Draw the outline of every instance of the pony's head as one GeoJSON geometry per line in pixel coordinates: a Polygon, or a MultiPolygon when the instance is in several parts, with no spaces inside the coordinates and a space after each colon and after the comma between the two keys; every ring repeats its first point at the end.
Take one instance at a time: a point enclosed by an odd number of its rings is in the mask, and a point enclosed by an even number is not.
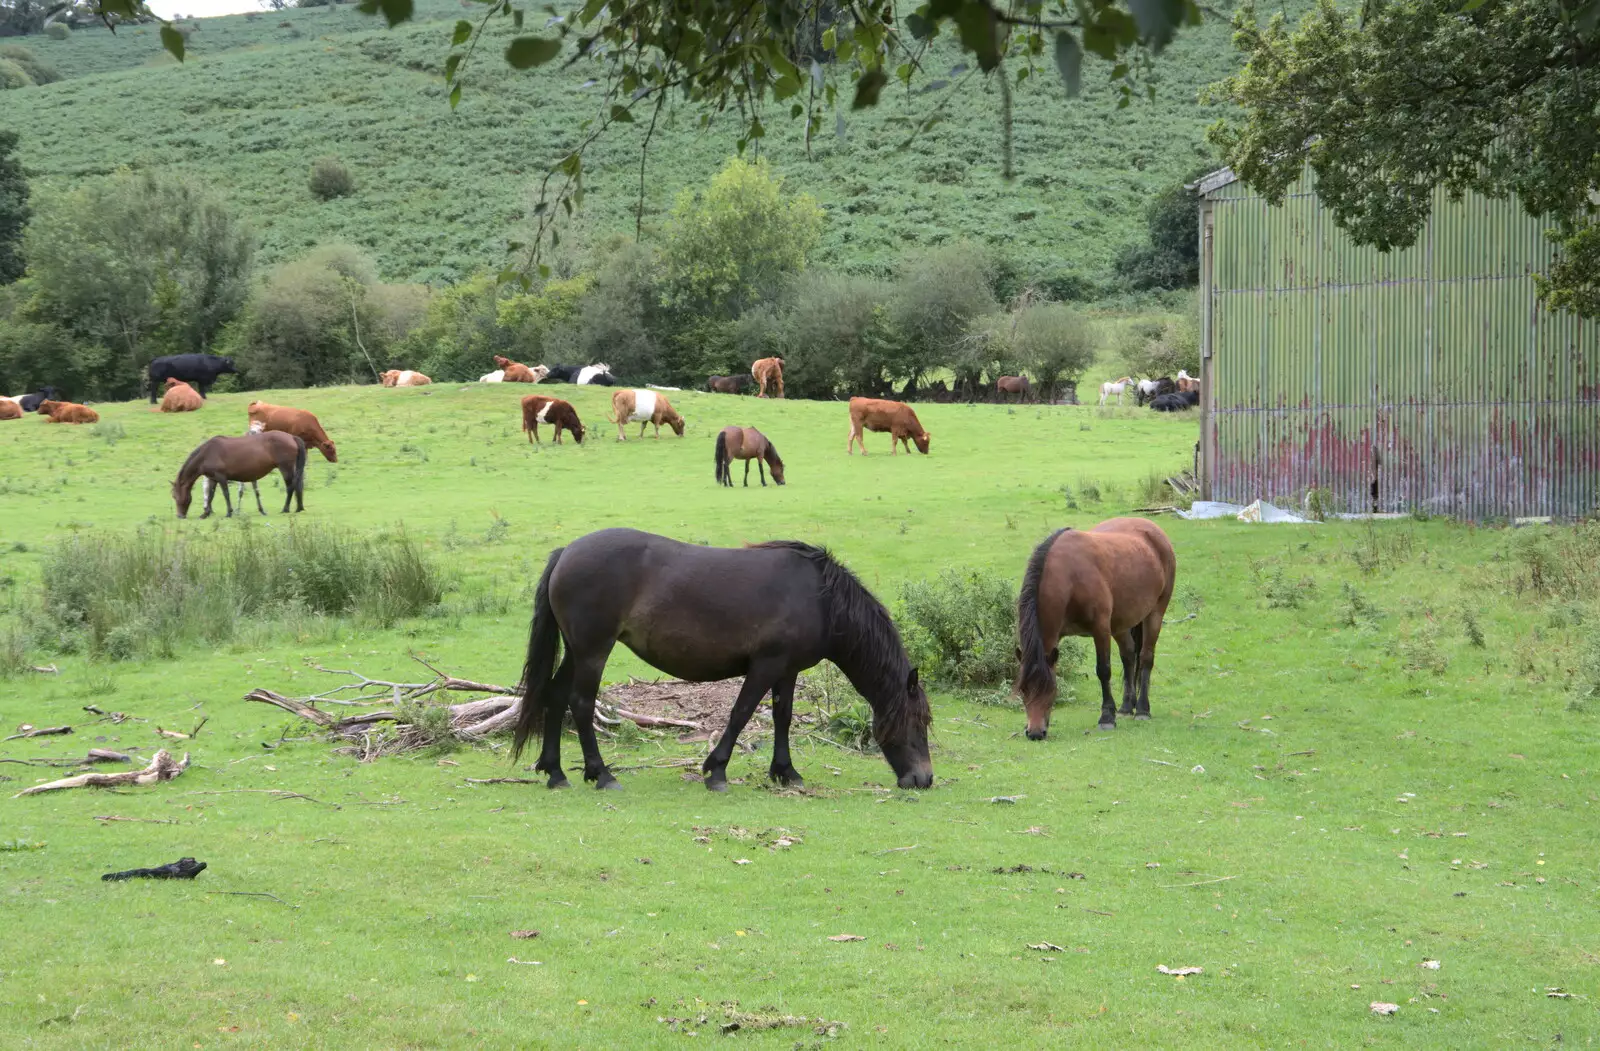
{"type": "Polygon", "coordinates": [[[775,483],[780,486],[785,485],[784,470],[784,464],[775,447],[768,441],[766,450],[765,461],[771,472],[772,477],[775,483]]]}
{"type": "Polygon", "coordinates": [[[901,704],[893,706],[894,717],[875,712],[873,733],[885,758],[897,776],[898,785],[902,788],[926,788],[931,786],[933,778],[928,740],[928,728],[932,721],[931,712],[926,695],[920,683],[917,669],[912,667],[905,685],[905,696],[901,704]]]}
{"type": "Polygon", "coordinates": [[[191,506],[193,490],[193,486],[183,487],[175,480],[171,487],[171,493],[175,503],[178,519],[185,519],[191,506]]]}
{"type": "Polygon", "coordinates": [[[1039,594],[1050,552],[1063,530],[1056,530],[1035,547],[1027,564],[1017,602],[1018,646],[1016,650],[1018,672],[1013,691],[1022,699],[1027,717],[1026,734],[1029,740],[1037,741],[1045,739],[1057,692],[1055,669],[1059,655],[1059,645],[1046,650],[1040,625],[1038,608],[1039,594]]]}
{"type": "Polygon", "coordinates": [[[931,432],[924,431],[919,435],[913,435],[913,441],[920,454],[928,454],[931,438],[931,432]]]}
{"type": "Polygon", "coordinates": [[[1043,661],[1048,673],[1041,675],[1039,667],[1032,667],[1022,647],[1015,649],[1019,664],[1019,672],[1013,690],[1022,700],[1027,720],[1026,735],[1030,741],[1040,741],[1046,738],[1052,712],[1057,694],[1057,685],[1054,671],[1059,655],[1059,645],[1044,654],[1043,661]]]}

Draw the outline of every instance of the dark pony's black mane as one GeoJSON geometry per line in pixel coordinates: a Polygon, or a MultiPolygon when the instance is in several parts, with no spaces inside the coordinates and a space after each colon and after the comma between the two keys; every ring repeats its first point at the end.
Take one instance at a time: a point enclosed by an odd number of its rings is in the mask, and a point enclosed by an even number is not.
{"type": "MultiPolygon", "coordinates": [[[[772,442],[767,439],[763,458],[769,466],[773,465],[782,466],[782,460],[772,442]]],[[[831,562],[831,555],[823,549],[811,549],[815,550],[821,550],[821,554],[831,562]]],[[[848,575],[850,574],[841,565],[840,569],[848,575]]],[[[805,548],[809,545],[799,545],[805,548]]]]}
{"type": "Polygon", "coordinates": [[[1061,529],[1052,533],[1035,548],[1027,564],[1018,601],[1018,623],[1021,663],[1018,685],[1025,697],[1047,692],[1053,687],[1053,674],[1040,636],[1037,605],[1039,589],[1048,555],[1055,541],[1067,529],[1061,529]]]}
{"type": "Polygon", "coordinates": [[[875,734],[880,742],[902,741],[919,720],[925,726],[932,716],[924,698],[916,704],[908,689],[910,662],[890,614],[849,569],[837,561],[828,550],[798,541],[771,541],[751,546],[758,548],[789,550],[809,560],[820,576],[819,596],[824,606],[833,649],[829,656],[865,698],[882,698],[883,708],[875,712],[875,734]]]}

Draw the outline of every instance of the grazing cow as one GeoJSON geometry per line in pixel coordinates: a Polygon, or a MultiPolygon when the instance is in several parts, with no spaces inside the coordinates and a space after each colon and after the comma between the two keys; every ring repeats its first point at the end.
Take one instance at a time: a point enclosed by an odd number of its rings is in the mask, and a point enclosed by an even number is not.
{"type": "Polygon", "coordinates": [[[1,399],[13,402],[26,414],[36,413],[40,403],[47,400],[61,400],[62,396],[60,391],[52,386],[46,385],[33,393],[1,399]]]}
{"type": "Polygon", "coordinates": [[[853,446],[859,442],[865,456],[864,431],[891,433],[891,455],[897,455],[899,443],[905,443],[908,453],[913,441],[920,453],[928,454],[931,434],[924,430],[912,408],[901,402],[857,397],[849,400],[850,436],[847,446],[847,454],[853,453],[853,446]]]}
{"type": "Polygon", "coordinates": [[[708,388],[710,392],[740,395],[746,388],[753,380],[753,376],[749,374],[727,376],[713,375],[709,377],[708,388]]]}
{"type": "Polygon", "coordinates": [[[420,372],[409,370],[390,370],[380,374],[380,382],[385,387],[401,387],[429,385],[433,382],[429,377],[420,372]]]}
{"type": "Polygon", "coordinates": [[[505,381],[505,370],[500,369],[493,372],[481,376],[479,382],[484,383],[500,383],[505,381]]]}
{"type": "Polygon", "coordinates": [[[166,390],[158,409],[152,410],[164,413],[174,413],[196,411],[202,408],[204,402],[198,393],[188,384],[170,376],[166,381],[166,390]]]}
{"type": "Polygon", "coordinates": [[[95,423],[100,419],[96,411],[88,407],[80,404],[48,400],[40,403],[36,412],[49,417],[49,422],[74,424],[95,423]]]}
{"type": "Polygon", "coordinates": [[[1003,398],[1007,395],[1017,395],[1019,401],[1026,401],[1032,392],[1031,384],[1027,378],[1020,376],[1003,376],[997,379],[996,384],[997,393],[1003,398]]]}
{"type": "Polygon", "coordinates": [[[24,414],[19,404],[15,401],[9,398],[0,399],[0,420],[21,419],[24,414]]]}
{"type": "Polygon", "coordinates": [[[1100,389],[1099,405],[1104,406],[1111,395],[1115,395],[1119,406],[1121,402],[1121,397],[1128,386],[1134,382],[1130,377],[1125,376],[1101,384],[1100,389]]]}
{"type": "Polygon", "coordinates": [[[655,428],[655,437],[659,440],[659,428],[664,423],[668,424],[679,437],[683,436],[685,427],[684,420],[671,406],[666,397],[652,390],[634,390],[624,389],[613,393],[613,413],[607,418],[618,426],[618,441],[625,441],[624,425],[633,422],[641,423],[640,435],[641,439],[646,425],[653,424],[655,428]]]}
{"type": "Polygon", "coordinates": [[[151,404],[157,403],[157,394],[168,378],[175,378],[196,386],[203,399],[208,393],[210,388],[221,374],[237,373],[232,359],[204,353],[188,353],[155,358],[148,367],[149,396],[151,404]]]}
{"type": "Polygon", "coordinates": [[[617,380],[610,372],[610,366],[606,364],[595,364],[583,368],[579,370],[573,382],[578,385],[596,385],[609,387],[617,385],[617,380]]]}
{"type": "Polygon", "coordinates": [[[1199,391],[1186,391],[1157,395],[1150,401],[1150,408],[1159,412],[1173,412],[1184,411],[1198,405],[1199,397],[1199,391]]]}
{"type": "Polygon", "coordinates": [[[522,400],[522,427],[531,444],[539,441],[538,428],[541,423],[554,427],[555,444],[562,444],[563,430],[571,433],[578,444],[582,443],[586,430],[572,405],[566,401],[543,395],[527,395],[522,400]]]}
{"type": "Polygon", "coordinates": [[[780,355],[754,361],[751,368],[752,375],[759,386],[758,397],[765,398],[770,396],[780,399],[784,398],[783,369],[784,360],[780,355]]]}
{"type": "Polygon", "coordinates": [[[251,402],[247,408],[250,432],[283,432],[302,439],[308,447],[318,449],[328,463],[337,463],[336,445],[329,439],[316,416],[310,412],[302,409],[274,405],[257,400],[251,402]]]}

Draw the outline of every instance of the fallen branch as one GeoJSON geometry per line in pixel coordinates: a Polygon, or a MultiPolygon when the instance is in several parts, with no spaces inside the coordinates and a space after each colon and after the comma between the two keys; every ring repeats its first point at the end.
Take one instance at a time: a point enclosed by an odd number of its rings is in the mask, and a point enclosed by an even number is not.
{"type": "Polygon", "coordinates": [[[534,778],[504,777],[496,778],[465,778],[466,782],[470,784],[542,784],[545,780],[534,778]]]}
{"type": "Polygon", "coordinates": [[[1162,885],[1158,889],[1177,889],[1208,885],[1228,881],[1237,878],[1236,874],[1224,877],[1196,882],[1174,885],[1162,885]]]}
{"type": "Polygon", "coordinates": [[[127,754],[107,749],[94,748],[88,751],[83,762],[88,763],[113,762],[130,762],[134,759],[127,754]]]}
{"type": "Polygon", "coordinates": [[[47,666],[29,666],[27,670],[34,673],[45,674],[58,674],[58,669],[54,663],[47,666]]]}
{"type": "Polygon", "coordinates": [[[92,820],[108,822],[128,822],[170,824],[178,824],[175,819],[161,819],[139,818],[108,815],[106,816],[95,816],[92,820]]]}
{"type": "Polygon", "coordinates": [[[26,723],[19,727],[19,732],[3,739],[4,741],[8,741],[46,736],[70,734],[74,731],[71,726],[61,726],[42,728],[36,728],[26,723]]]}
{"type": "Polygon", "coordinates": [[[186,752],[181,761],[175,761],[167,750],[163,749],[156,752],[148,766],[141,770],[130,770],[112,774],[96,773],[86,773],[34,786],[17,793],[16,797],[32,795],[52,791],[83,787],[101,787],[106,788],[133,785],[149,785],[172,780],[182,774],[189,764],[190,758],[186,752]]]}
{"type": "Polygon", "coordinates": [[[207,895],[246,896],[267,898],[294,909],[299,909],[299,905],[289,903],[273,894],[266,892],[244,892],[222,891],[207,891],[207,895]]]}

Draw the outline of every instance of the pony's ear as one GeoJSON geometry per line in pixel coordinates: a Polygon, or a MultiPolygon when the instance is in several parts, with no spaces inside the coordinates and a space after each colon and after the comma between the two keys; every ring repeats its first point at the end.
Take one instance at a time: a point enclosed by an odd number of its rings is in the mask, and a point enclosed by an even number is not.
{"type": "Polygon", "coordinates": [[[1059,655],[1059,646],[1051,649],[1047,657],[1047,662],[1052,668],[1056,665],[1059,655]]]}
{"type": "Polygon", "coordinates": [[[914,692],[918,689],[919,683],[919,678],[918,669],[913,667],[910,672],[907,684],[908,692],[914,692]]]}

